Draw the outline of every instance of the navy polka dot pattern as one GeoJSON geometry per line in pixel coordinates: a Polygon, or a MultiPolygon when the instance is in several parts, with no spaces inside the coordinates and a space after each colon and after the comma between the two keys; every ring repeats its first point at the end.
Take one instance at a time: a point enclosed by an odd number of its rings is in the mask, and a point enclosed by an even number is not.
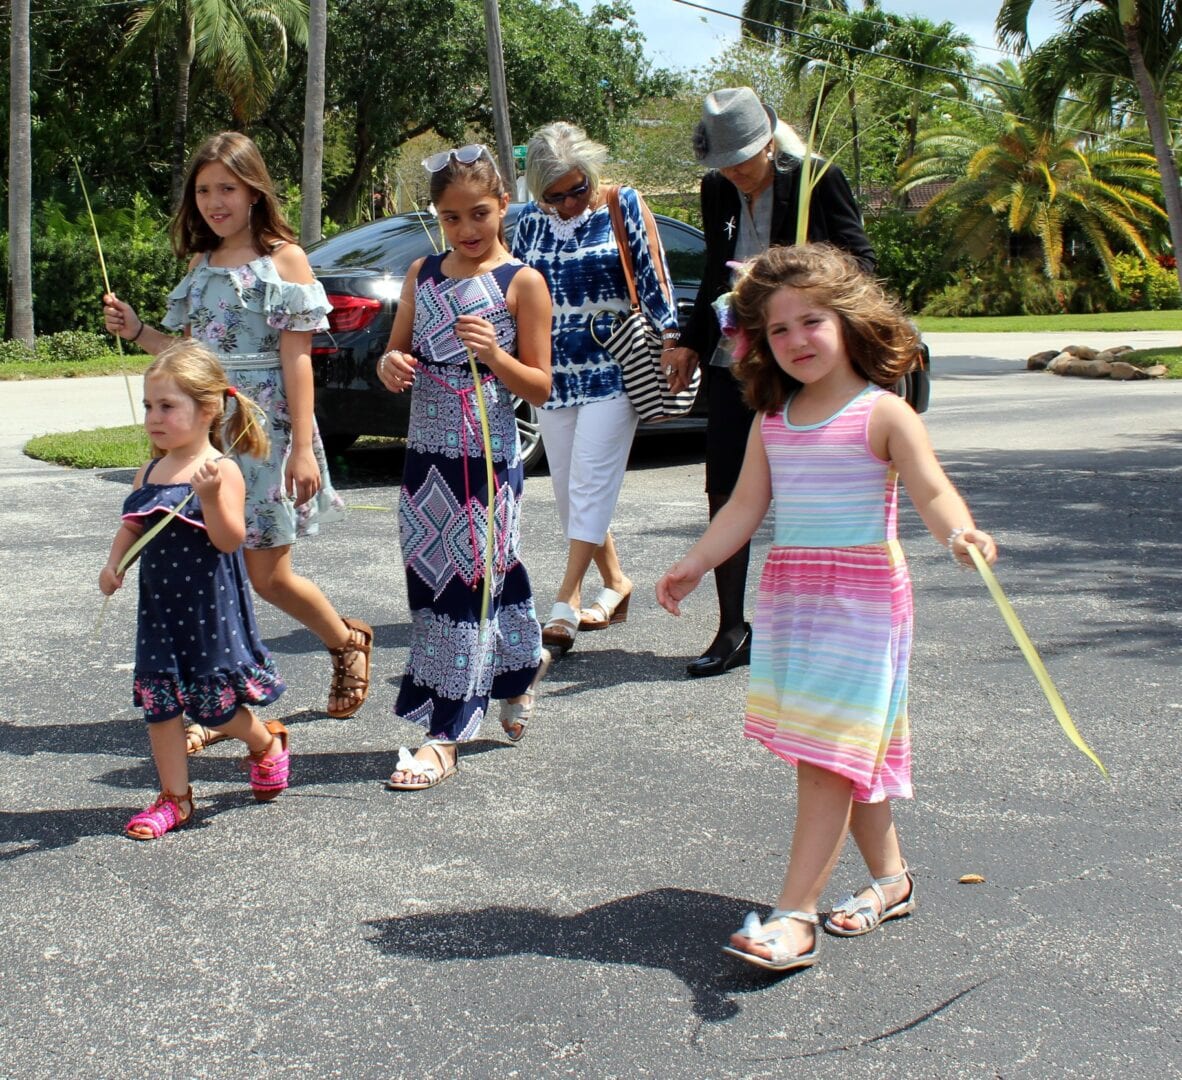
{"type": "MultiPolygon", "coordinates": [[[[143,550],[139,562],[139,607],[133,700],[150,723],[183,714],[189,719],[212,727],[230,720],[240,705],[267,704],[277,699],[286,688],[258,634],[242,552],[222,553],[210,541],[202,516],[197,494],[143,550]]],[[[122,516],[149,529],[192,491],[188,484],[159,485],[148,482],[151,466],[142,485],[126,498],[122,516]]]]}

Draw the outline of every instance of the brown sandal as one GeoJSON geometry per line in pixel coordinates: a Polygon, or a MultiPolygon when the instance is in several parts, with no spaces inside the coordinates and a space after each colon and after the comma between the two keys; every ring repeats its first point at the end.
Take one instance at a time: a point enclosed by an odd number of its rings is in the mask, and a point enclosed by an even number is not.
{"type": "Polygon", "coordinates": [[[219,742],[228,740],[232,737],[220,729],[208,727],[195,723],[187,725],[185,730],[186,738],[186,754],[191,756],[219,742]]]}
{"type": "Polygon", "coordinates": [[[333,658],[334,671],[329,695],[330,704],[326,711],[328,716],[339,719],[345,719],[354,716],[365,702],[369,692],[373,630],[366,622],[346,617],[343,621],[350,632],[348,641],[342,646],[328,650],[333,658]],[[349,669],[357,654],[364,656],[364,673],[358,674],[349,669]],[[354,699],[346,707],[335,710],[330,706],[333,699],[354,699]]]}

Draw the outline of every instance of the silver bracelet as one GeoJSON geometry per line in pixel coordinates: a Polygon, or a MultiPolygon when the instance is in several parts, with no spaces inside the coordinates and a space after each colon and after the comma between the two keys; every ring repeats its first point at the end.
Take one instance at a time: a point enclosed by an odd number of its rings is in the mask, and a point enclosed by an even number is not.
{"type": "Polygon", "coordinates": [[[950,554],[955,561],[956,558],[955,553],[952,548],[954,541],[966,532],[968,528],[962,527],[957,527],[952,530],[946,542],[947,547],[949,548],[950,554]]]}

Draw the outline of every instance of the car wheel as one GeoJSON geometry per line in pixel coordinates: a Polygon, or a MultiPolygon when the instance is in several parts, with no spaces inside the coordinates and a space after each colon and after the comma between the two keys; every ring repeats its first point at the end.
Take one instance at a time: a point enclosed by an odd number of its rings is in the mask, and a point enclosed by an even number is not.
{"type": "Polygon", "coordinates": [[[524,399],[515,398],[514,408],[519,438],[521,458],[526,472],[530,472],[540,465],[545,453],[540,430],[539,409],[524,399]]]}

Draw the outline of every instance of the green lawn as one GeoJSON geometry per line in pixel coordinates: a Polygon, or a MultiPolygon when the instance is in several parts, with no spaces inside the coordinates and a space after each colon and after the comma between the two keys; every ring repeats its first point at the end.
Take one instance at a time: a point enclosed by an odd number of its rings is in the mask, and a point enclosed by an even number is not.
{"type": "Polygon", "coordinates": [[[11,380],[88,377],[125,373],[134,374],[142,373],[154,358],[149,355],[140,354],[120,356],[114,352],[100,358],[86,361],[7,361],[0,364],[0,380],[11,380]]]}
{"type": "Polygon", "coordinates": [[[151,452],[146,432],[138,425],[43,435],[31,439],[23,450],[29,457],[77,468],[138,468],[150,458],[151,452]]]}
{"type": "Polygon", "coordinates": [[[1073,332],[1177,331],[1182,344],[1182,311],[1147,311],[1143,312],[1120,312],[1086,315],[1009,316],[988,316],[965,318],[939,317],[917,317],[916,322],[923,333],[951,332],[956,333],[995,332],[1073,332]]]}

